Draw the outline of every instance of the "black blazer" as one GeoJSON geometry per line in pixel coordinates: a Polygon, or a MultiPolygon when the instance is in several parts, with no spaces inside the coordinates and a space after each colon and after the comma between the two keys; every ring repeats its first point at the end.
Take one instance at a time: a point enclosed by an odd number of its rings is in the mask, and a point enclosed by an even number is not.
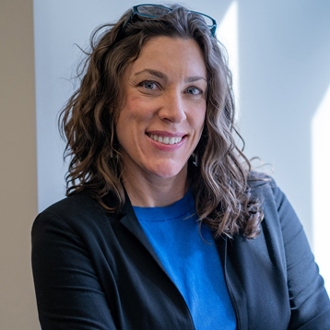
{"type": "MultiPolygon", "coordinates": [[[[160,262],[138,222],[128,198],[123,210],[116,216],[108,213],[85,192],[67,198],[53,205],[39,215],[34,223],[32,231],[32,265],[40,322],[43,330],[58,329],[151,330],[194,330],[193,321],[185,301],[160,262]]],[[[216,240],[217,247],[222,264],[227,285],[237,318],[237,330],[330,329],[330,303],[300,222],[285,196],[272,181],[267,183],[252,182],[254,194],[263,200],[265,217],[260,235],[254,240],[249,240],[240,235],[230,239],[223,237],[216,240]]],[[[110,206],[117,202],[109,194],[105,202],[110,206]]]]}

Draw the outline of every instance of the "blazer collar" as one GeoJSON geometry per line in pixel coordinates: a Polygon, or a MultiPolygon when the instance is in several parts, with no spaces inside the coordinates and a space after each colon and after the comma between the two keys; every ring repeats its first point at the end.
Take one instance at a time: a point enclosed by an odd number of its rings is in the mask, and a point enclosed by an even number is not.
{"type": "MultiPolygon", "coordinates": [[[[168,275],[159,258],[149,241],[136,216],[130,200],[125,189],[125,202],[123,207],[116,216],[112,216],[112,221],[119,221],[121,225],[125,227],[131,235],[133,235],[144,247],[151,255],[156,262],[167,275],[168,275]]],[[[110,193],[103,199],[109,207],[114,207],[116,202],[116,198],[110,193]]]]}

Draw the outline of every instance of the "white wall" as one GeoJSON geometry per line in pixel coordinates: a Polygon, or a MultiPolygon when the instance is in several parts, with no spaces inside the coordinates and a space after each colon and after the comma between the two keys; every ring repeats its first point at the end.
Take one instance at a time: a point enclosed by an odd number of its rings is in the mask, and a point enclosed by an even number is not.
{"type": "MultiPolygon", "coordinates": [[[[311,127],[313,118],[330,84],[330,0],[288,0],[269,1],[253,0],[247,1],[237,0],[238,24],[238,50],[239,84],[240,128],[246,143],[246,152],[249,157],[258,156],[266,163],[271,163],[275,171],[273,175],[290,199],[306,230],[309,240],[313,246],[312,137],[311,127]]],[[[118,19],[121,14],[137,2],[126,0],[122,1],[52,0],[34,0],[36,76],[38,179],[38,189],[39,211],[64,196],[64,175],[66,168],[62,161],[63,144],[60,140],[56,127],[57,115],[72,91],[72,84],[69,80],[75,73],[75,68],[80,53],[75,43],[83,47],[87,46],[89,36],[93,29],[100,24],[118,19]]],[[[220,24],[232,2],[228,0],[216,2],[212,0],[200,1],[189,1],[190,8],[213,16],[220,24]]],[[[329,214],[324,214],[324,226],[329,218],[329,214]]],[[[325,264],[324,257],[317,257],[321,264],[325,264]]],[[[325,242],[321,249],[330,250],[325,242]]]]}

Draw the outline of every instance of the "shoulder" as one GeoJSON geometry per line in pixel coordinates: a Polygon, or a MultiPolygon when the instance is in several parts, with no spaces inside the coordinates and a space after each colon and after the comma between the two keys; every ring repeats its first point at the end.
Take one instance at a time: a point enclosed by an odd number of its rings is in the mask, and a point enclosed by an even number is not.
{"type": "Polygon", "coordinates": [[[304,230],[292,206],[286,196],[278,186],[273,178],[267,175],[260,173],[252,172],[248,179],[248,184],[254,197],[260,200],[264,216],[262,223],[263,230],[265,230],[269,233],[273,232],[285,236],[284,238],[288,239],[293,236],[304,230]]]}
{"type": "Polygon", "coordinates": [[[82,192],[67,197],[55,203],[47,208],[38,215],[38,217],[56,217],[66,219],[66,220],[73,219],[83,216],[90,213],[94,213],[98,211],[100,212],[101,207],[97,201],[92,198],[88,192],[82,192]]]}
{"type": "Polygon", "coordinates": [[[268,211],[277,212],[282,205],[288,202],[286,196],[278,186],[273,178],[267,174],[255,172],[251,172],[248,177],[247,182],[248,180],[248,185],[251,190],[252,195],[256,198],[260,200],[263,206],[264,211],[268,211]]]}
{"type": "Polygon", "coordinates": [[[264,173],[261,173],[253,171],[249,173],[247,180],[248,185],[256,197],[260,197],[261,196],[270,194],[274,194],[274,191],[278,188],[274,179],[270,176],[264,173]]]}
{"type": "Polygon", "coordinates": [[[115,219],[115,215],[112,215],[104,209],[98,201],[94,199],[88,191],[84,191],[67,197],[60,201],[50,206],[38,215],[33,224],[32,229],[32,234],[34,237],[38,233],[43,233],[46,231],[51,231],[62,230],[75,232],[81,235],[93,231],[98,230],[107,224],[112,220],[115,219]]]}
{"type": "Polygon", "coordinates": [[[307,239],[303,229],[303,227],[295,211],[286,196],[278,186],[273,178],[264,174],[257,173],[251,173],[249,180],[249,184],[252,194],[261,201],[264,215],[264,218],[261,224],[262,228],[262,236],[267,240],[273,242],[277,242],[278,246],[284,246],[290,242],[295,238],[297,243],[296,248],[299,249],[299,245],[308,246],[307,239]]]}

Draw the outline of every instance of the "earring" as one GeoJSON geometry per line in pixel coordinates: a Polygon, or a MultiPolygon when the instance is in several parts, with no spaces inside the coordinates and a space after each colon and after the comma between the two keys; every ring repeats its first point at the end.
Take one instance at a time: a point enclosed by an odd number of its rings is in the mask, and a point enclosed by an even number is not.
{"type": "Polygon", "coordinates": [[[192,162],[197,168],[198,164],[198,156],[194,153],[193,152],[191,156],[192,158],[192,162]]]}

